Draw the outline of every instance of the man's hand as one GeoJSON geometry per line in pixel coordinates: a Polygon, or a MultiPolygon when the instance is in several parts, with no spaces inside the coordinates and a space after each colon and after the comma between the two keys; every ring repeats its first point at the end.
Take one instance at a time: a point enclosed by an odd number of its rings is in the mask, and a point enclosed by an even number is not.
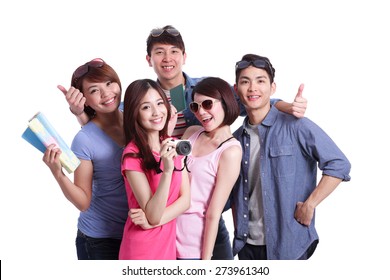
{"type": "Polygon", "coordinates": [[[307,99],[302,96],[302,93],[304,88],[304,84],[301,84],[299,87],[298,92],[292,104],[292,115],[293,115],[298,118],[300,118],[304,117],[305,111],[306,113],[307,103],[307,99]]]}
{"type": "Polygon", "coordinates": [[[303,225],[308,226],[311,224],[312,219],[314,215],[314,208],[311,207],[307,204],[309,203],[297,202],[296,208],[295,212],[294,217],[297,221],[299,223],[303,225]]]}

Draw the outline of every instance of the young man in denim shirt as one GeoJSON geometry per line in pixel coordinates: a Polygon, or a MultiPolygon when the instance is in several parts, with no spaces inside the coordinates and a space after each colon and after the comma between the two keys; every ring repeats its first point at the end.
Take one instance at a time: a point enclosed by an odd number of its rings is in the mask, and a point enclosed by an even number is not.
{"type": "Polygon", "coordinates": [[[315,208],[343,181],[349,181],[350,163],[343,153],[323,130],[307,118],[299,118],[281,112],[270,103],[270,96],[277,90],[274,82],[275,70],[267,57],[249,54],[244,56],[236,65],[236,80],[235,89],[246,109],[247,115],[242,126],[233,134],[241,143],[243,150],[243,156],[240,175],[232,192],[232,211],[235,228],[235,234],[233,244],[233,255],[238,254],[239,259],[307,259],[313,254],[319,240],[315,227],[315,208]],[[317,166],[322,172],[321,179],[317,185],[317,166]]]}

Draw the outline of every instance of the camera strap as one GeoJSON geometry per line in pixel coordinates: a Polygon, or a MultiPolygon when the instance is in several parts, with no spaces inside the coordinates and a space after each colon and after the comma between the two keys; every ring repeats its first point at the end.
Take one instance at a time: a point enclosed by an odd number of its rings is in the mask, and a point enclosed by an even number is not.
{"type": "MultiPolygon", "coordinates": [[[[187,160],[188,156],[185,156],[184,161],[184,166],[180,169],[176,169],[178,168],[174,167],[174,171],[183,171],[184,169],[184,168],[189,172],[191,171],[188,168],[187,164],[187,160]]],[[[156,173],[159,174],[163,172],[161,168],[160,169],[161,163],[161,159],[162,161],[161,157],[158,162],[158,165],[156,169],[156,173]]]]}

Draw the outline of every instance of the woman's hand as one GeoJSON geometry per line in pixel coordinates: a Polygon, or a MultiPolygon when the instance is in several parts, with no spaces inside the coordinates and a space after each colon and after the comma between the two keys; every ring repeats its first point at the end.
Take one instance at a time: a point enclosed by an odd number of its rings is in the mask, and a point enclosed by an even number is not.
{"type": "Polygon", "coordinates": [[[56,176],[56,174],[62,173],[62,166],[59,159],[61,154],[61,150],[54,144],[50,144],[47,148],[42,158],[45,163],[50,169],[54,176],[56,176]]]}
{"type": "MultiPolygon", "coordinates": [[[[163,172],[172,172],[174,169],[174,159],[177,155],[174,142],[173,142],[171,138],[166,138],[162,143],[160,151],[160,156],[163,163],[163,172]]],[[[162,169],[161,165],[160,168],[162,169]]]]}
{"type": "Polygon", "coordinates": [[[64,86],[58,85],[57,88],[64,93],[66,99],[69,105],[70,110],[75,116],[79,116],[84,113],[84,107],[86,100],[86,99],[81,91],[73,87],[70,87],[67,91],[64,86]]]}
{"type": "Polygon", "coordinates": [[[145,214],[142,209],[138,208],[137,209],[133,208],[129,210],[128,215],[131,219],[133,223],[139,226],[143,229],[149,229],[153,228],[148,222],[148,221],[145,214]]]}

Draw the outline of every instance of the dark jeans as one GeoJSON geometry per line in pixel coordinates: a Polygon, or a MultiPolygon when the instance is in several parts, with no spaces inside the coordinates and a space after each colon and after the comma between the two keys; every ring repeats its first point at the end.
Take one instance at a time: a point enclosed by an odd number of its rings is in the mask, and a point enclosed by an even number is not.
{"type": "Polygon", "coordinates": [[[266,247],[265,245],[261,246],[253,245],[246,243],[244,247],[238,252],[238,256],[239,260],[267,260],[267,256],[266,247]]]}
{"type": "Polygon", "coordinates": [[[119,252],[121,241],[120,239],[104,238],[94,238],[87,236],[78,230],[76,239],[76,243],[77,255],[79,260],[118,260],[119,252]]]}
{"type": "MultiPolygon", "coordinates": [[[[240,260],[267,260],[267,257],[266,246],[257,246],[246,243],[244,247],[242,248],[238,254],[239,261],[240,260]]],[[[319,241],[315,239],[306,251],[298,260],[306,260],[310,258],[314,252],[316,248],[319,241]]]]}
{"type": "Polygon", "coordinates": [[[212,260],[233,260],[233,256],[231,244],[229,236],[229,234],[222,216],[221,217],[219,223],[218,231],[214,248],[213,253],[212,260]]]}

